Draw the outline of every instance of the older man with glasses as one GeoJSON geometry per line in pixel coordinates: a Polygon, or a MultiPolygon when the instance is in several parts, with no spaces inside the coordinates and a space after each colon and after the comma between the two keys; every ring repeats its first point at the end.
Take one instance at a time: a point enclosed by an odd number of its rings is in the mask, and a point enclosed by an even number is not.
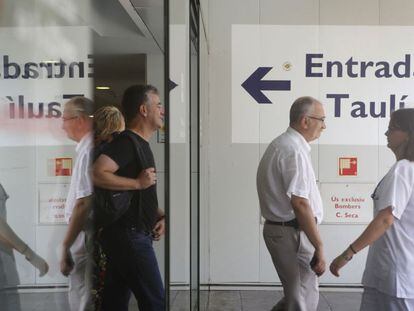
{"type": "Polygon", "coordinates": [[[319,101],[311,97],[301,97],[294,102],[290,110],[290,125],[286,132],[273,140],[266,150],[259,164],[257,175],[257,188],[262,216],[266,219],[263,231],[264,239],[284,289],[284,297],[276,304],[272,310],[303,311],[316,311],[319,299],[318,278],[325,270],[325,261],[322,242],[317,226],[322,220],[323,215],[322,202],[311,162],[309,142],[317,139],[325,128],[325,118],[323,106],[319,101]]]}
{"type": "Polygon", "coordinates": [[[69,303],[71,311],[78,311],[93,310],[93,305],[91,299],[91,271],[90,262],[87,254],[85,242],[85,235],[84,231],[90,211],[91,198],[93,191],[93,187],[90,174],[90,168],[93,145],[93,124],[91,116],[93,112],[93,102],[85,97],[74,97],[65,104],[62,119],[63,123],[62,128],[70,139],[77,142],[76,150],[77,156],[74,167],[68,194],[65,206],[65,216],[68,226],[62,245],[62,252],[60,264],[60,269],[62,274],[69,277],[69,303]]]}

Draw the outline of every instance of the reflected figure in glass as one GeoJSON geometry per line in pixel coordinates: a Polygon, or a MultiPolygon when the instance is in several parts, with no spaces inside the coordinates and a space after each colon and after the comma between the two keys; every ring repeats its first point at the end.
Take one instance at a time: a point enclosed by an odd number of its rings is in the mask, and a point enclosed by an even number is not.
{"type": "Polygon", "coordinates": [[[21,310],[20,303],[17,291],[14,287],[20,284],[18,273],[13,252],[14,249],[24,256],[39,272],[40,277],[44,276],[48,271],[49,268],[47,262],[40,256],[36,253],[23,241],[19,237],[8,224],[7,221],[6,202],[9,197],[1,183],[0,186],[0,296],[1,310],[8,311],[17,311],[21,310]]]}
{"type": "Polygon", "coordinates": [[[164,213],[158,206],[156,187],[157,180],[154,157],[149,142],[154,133],[163,126],[164,111],[160,101],[158,90],[154,86],[144,85],[135,85],[128,88],[124,93],[121,106],[123,111],[127,130],[116,137],[103,151],[94,164],[93,173],[95,186],[105,189],[133,191],[133,196],[129,207],[118,219],[104,227],[100,235],[99,241],[107,258],[102,303],[102,310],[128,310],[130,296],[132,291],[138,302],[139,310],[165,310],[164,288],[153,246],[153,240],[158,241],[165,232],[164,213]]]}
{"type": "Polygon", "coordinates": [[[87,243],[88,238],[87,227],[91,225],[88,219],[90,215],[91,204],[91,198],[93,191],[92,181],[89,173],[93,147],[92,122],[93,102],[85,97],[74,97],[65,104],[62,119],[62,128],[70,139],[77,142],[76,150],[77,156],[72,174],[70,186],[65,205],[65,218],[68,224],[68,227],[62,243],[62,251],[60,263],[60,270],[63,275],[69,277],[69,294],[68,294],[70,309],[73,311],[93,310],[90,292],[91,290],[91,280],[92,270],[90,257],[90,243],[87,243]]]}

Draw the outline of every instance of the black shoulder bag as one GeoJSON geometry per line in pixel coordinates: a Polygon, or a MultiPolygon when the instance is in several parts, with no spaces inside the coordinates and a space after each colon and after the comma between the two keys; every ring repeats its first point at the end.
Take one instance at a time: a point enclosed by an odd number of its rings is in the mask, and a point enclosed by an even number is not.
{"type": "MultiPolygon", "coordinates": [[[[105,227],[120,219],[130,207],[135,190],[129,190],[125,191],[121,190],[112,190],[95,187],[94,198],[94,210],[95,228],[97,229],[105,227]]],[[[145,158],[146,159],[140,144],[134,134],[127,130],[119,135],[126,135],[135,146],[136,155],[143,165],[144,168],[146,168],[145,158]]],[[[141,202],[141,195],[140,200],[141,202]]]]}

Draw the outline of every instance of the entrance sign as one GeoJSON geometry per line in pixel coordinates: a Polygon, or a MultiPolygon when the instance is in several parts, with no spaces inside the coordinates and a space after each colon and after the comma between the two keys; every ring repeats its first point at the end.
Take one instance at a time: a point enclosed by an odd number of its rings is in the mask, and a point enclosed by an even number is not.
{"type": "Polygon", "coordinates": [[[93,62],[91,52],[91,30],[87,27],[21,27],[17,28],[0,28],[0,42],[7,42],[2,48],[0,54],[0,146],[50,146],[69,145],[73,144],[61,128],[62,124],[61,117],[64,103],[73,96],[83,95],[91,98],[92,92],[93,62]]]}
{"type": "Polygon", "coordinates": [[[386,130],[390,114],[394,110],[405,107],[413,107],[414,97],[414,27],[395,26],[329,26],[249,25],[232,25],[232,143],[268,143],[275,137],[285,131],[288,124],[290,106],[296,98],[306,95],[312,96],[320,100],[325,106],[327,129],[319,140],[319,144],[336,145],[387,145],[383,134],[386,130]],[[389,48],[397,45],[398,49],[389,48]]]}

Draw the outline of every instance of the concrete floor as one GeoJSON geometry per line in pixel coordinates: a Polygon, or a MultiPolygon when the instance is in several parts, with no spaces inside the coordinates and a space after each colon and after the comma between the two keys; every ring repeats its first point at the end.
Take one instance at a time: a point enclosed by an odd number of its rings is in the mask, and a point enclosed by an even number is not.
{"type": "MultiPolygon", "coordinates": [[[[200,292],[200,310],[207,311],[270,311],[275,304],[282,298],[282,292],[274,290],[245,290],[241,291],[212,291],[208,292],[204,291],[200,292]]],[[[360,304],[362,292],[330,292],[321,290],[318,311],[358,311],[360,304]]],[[[190,310],[183,307],[189,305],[188,292],[178,292],[171,295],[171,311],[179,311],[190,310]]]]}
{"type": "MultiPolygon", "coordinates": [[[[207,311],[269,311],[273,306],[282,296],[281,291],[271,290],[245,290],[241,291],[204,291],[200,292],[200,310],[207,311]]],[[[19,293],[21,311],[69,311],[66,292],[57,292],[53,293],[19,293]]],[[[361,298],[361,292],[329,292],[322,289],[321,292],[318,311],[358,311],[361,298]]],[[[170,306],[170,311],[184,311],[189,310],[189,295],[188,291],[175,291],[171,293],[170,306]]],[[[135,299],[131,299],[130,311],[134,311],[138,310],[135,299]]],[[[4,305],[0,302],[0,310],[5,311],[18,311],[16,307],[9,310],[4,310],[4,305]]]]}

